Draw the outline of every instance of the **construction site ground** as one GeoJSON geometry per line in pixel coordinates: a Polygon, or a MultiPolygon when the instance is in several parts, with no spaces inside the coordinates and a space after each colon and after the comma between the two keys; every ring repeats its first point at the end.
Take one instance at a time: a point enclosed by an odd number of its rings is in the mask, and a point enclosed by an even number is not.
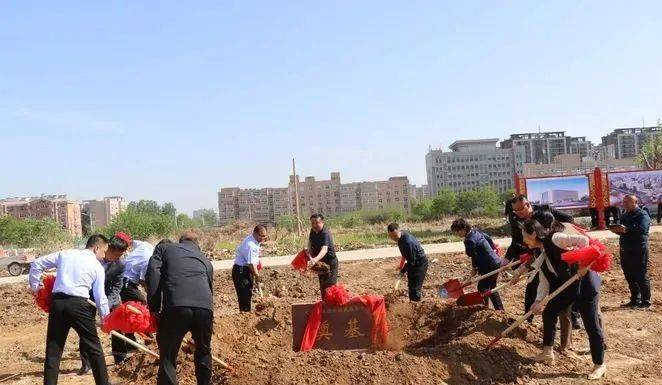
{"type": "MultiPolygon", "coordinates": [[[[541,339],[540,316],[532,324],[523,326],[490,351],[482,351],[488,342],[523,312],[523,284],[502,293],[507,311],[497,312],[481,306],[460,308],[452,301],[435,297],[439,285],[448,278],[465,275],[470,267],[469,259],[462,253],[431,254],[432,263],[424,287],[424,302],[409,304],[404,288],[394,292],[397,259],[382,259],[341,262],[339,280],[352,294],[381,294],[386,296],[390,333],[389,347],[375,352],[329,351],[293,352],[292,347],[291,304],[316,301],[319,297],[317,276],[299,274],[287,266],[265,268],[266,284],[265,300],[256,300],[253,314],[239,314],[229,271],[217,271],[215,279],[215,332],[212,342],[213,353],[236,368],[235,375],[227,375],[216,365],[213,383],[241,385],[266,384],[444,384],[587,384],[585,375],[591,367],[590,355],[559,355],[553,367],[535,363],[530,358],[539,351],[541,339]]],[[[662,284],[662,234],[656,233],[651,236],[650,272],[654,296],[653,310],[623,310],[618,306],[629,297],[617,257],[611,270],[603,276],[601,304],[607,338],[607,376],[599,384],[661,384],[662,360],[662,304],[657,300],[656,291],[662,284]]],[[[0,286],[0,383],[22,385],[41,383],[47,315],[37,308],[24,282],[0,286]]],[[[156,384],[157,364],[153,358],[136,353],[118,368],[111,364],[109,337],[102,335],[111,377],[123,384],[156,384]]],[[[60,385],[93,384],[92,375],[80,376],[74,374],[80,366],[77,337],[73,331],[67,343],[61,366],[60,385]]],[[[193,354],[185,349],[180,352],[178,370],[181,384],[195,384],[193,354]]],[[[574,346],[581,349],[588,346],[585,331],[575,331],[574,346]]],[[[616,242],[612,239],[606,242],[618,257],[616,242]]]]}

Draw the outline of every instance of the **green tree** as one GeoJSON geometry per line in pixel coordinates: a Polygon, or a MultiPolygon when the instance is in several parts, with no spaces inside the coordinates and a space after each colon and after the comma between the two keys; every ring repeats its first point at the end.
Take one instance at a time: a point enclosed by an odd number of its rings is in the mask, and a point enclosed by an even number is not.
{"type": "Polygon", "coordinates": [[[127,208],[132,208],[139,213],[156,214],[162,213],[160,207],[156,201],[150,200],[141,200],[136,202],[130,202],[127,208]]]}
{"type": "Polygon", "coordinates": [[[458,202],[457,204],[458,210],[461,214],[466,215],[483,214],[493,216],[499,214],[501,202],[498,193],[490,187],[482,187],[477,189],[468,191],[464,191],[458,194],[458,202]]]}
{"type": "Polygon", "coordinates": [[[295,216],[291,215],[281,215],[283,216],[279,216],[276,220],[276,230],[280,229],[285,230],[290,232],[294,231],[295,223],[296,225],[296,220],[295,216]]]}
{"type": "Polygon", "coordinates": [[[440,218],[446,215],[452,214],[456,212],[459,204],[458,195],[454,191],[447,189],[442,189],[432,200],[431,209],[430,207],[432,216],[440,218]]]}
{"type": "Polygon", "coordinates": [[[161,213],[168,216],[173,217],[175,217],[177,212],[176,208],[172,202],[167,202],[163,204],[163,205],[160,209],[161,213]]]}
{"type": "Polygon", "coordinates": [[[121,230],[129,233],[136,239],[146,239],[152,237],[168,237],[175,229],[175,221],[173,217],[162,214],[160,211],[154,212],[150,210],[146,211],[142,211],[138,209],[138,205],[129,205],[128,209],[115,217],[112,221],[110,225],[100,231],[110,235],[121,230]]]}
{"type": "Polygon", "coordinates": [[[196,228],[201,227],[202,223],[202,221],[198,219],[194,219],[190,218],[187,214],[183,213],[181,213],[176,216],[177,222],[177,227],[181,229],[188,228],[196,228]]]}
{"type": "MultiPolygon", "coordinates": [[[[658,169],[662,169],[662,134],[657,134],[645,142],[639,153],[636,158],[636,162],[641,166],[647,169],[651,170],[658,169]]],[[[660,125],[657,126],[662,129],[660,125]]]]}
{"type": "Polygon", "coordinates": [[[412,214],[418,218],[423,220],[427,220],[433,218],[432,209],[432,199],[424,199],[417,201],[413,204],[412,209],[412,214]]]}
{"type": "Polygon", "coordinates": [[[218,225],[219,218],[218,214],[215,210],[211,209],[201,209],[196,211],[197,215],[193,215],[196,217],[193,219],[199,219],[203,226],[214,226],[218,225]]]}
{"type": "Polygon", "coordinates": [[[0,244],[10,246],[25,248],[36,248],[49,251],[58,246],[73,244],[73,239],[69,233],[58,223],[52,220],[46,219],[19,219],[9,216],[0,217],[0,244]]]}

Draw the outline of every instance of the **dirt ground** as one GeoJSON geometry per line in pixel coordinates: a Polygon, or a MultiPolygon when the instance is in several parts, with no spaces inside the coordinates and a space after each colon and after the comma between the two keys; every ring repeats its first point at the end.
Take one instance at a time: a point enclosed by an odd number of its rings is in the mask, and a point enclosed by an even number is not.
{"type": "MultiPolygon", "coordinates": [[[[504,293],[506,312],[496,312],[481,306],[462,308],[436,297],[437,286],[448,278],[464,275],[469,267],[469,259],[463,255],[435,255],[424,287],[425,300],[418,304],[409,304],[404,291],[393,293],[396,259],[341,264],[339,279],[352,294],[378,293],[387,296],[390,337],[389,349],[375,352],[321,351],[298,353],[292,351],[291,317],[290,310],[293,303],[312,302],[318,298],[318,284],[315,276],[302,276],[287,267],[267,271],[266,300],[258,304],[253,314],[239,314],[229,272],[217,272],[215,284],[215,332],[212,343],[214,354],[234,366],[237,372],[229,377],[216,366],[213,383],[237,385],[270,384],[274,385],[299,384],[451,384],[578,384],[587,382],[585,375],[592,365],[588,355],[573,357],[561,355],[554,366],[539,365],[529,359],[540,350],[541,335],[539,316],[532,325],[521,327],[492,350],[483,352],[483,347],[515,318],[523,313],[523,284],[504,293]]],[[[622,310],[618,307],[629,295],[617,259],[611,271],[603,275],[603,291],[601,302],[607,336],[607,378],[596,383],[606,384],[662,384],[658,374],[662,371],[662,303],[655,299],[652,311],[622,310]]],[[[22,385],[41,383],[47,317],[34,304],[24,285],[0,287],[0,383],[22,385]]],[[[153,358],[136,353],[121,367],[110,366],[111,375],[121,383],[135,385],[154,384],[157,367],[153,358]]],[[[77,350],[77,337],[72,333],[66,346],[59,383],[65,385],[93,384],[92,376],[76,376],[75,372],[80,365],[77,350]]],[[[651,241],[651,278],[654,291],[662,285],[662,236],[655,234],[651,241]]],[[[181,351],[178,371],[181,385],[195,384],[191,352],[181,351]]],[[[574,346],[588,347],[585,332],[574,332],[574,346]]],[[[110,353],[108,337],[103,336],[105,352],[110,353]]]]}

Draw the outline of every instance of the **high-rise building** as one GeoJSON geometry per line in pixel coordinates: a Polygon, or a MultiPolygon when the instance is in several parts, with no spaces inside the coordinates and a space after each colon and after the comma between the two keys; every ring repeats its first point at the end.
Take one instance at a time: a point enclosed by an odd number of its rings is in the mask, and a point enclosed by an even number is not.
{"type": "Polygon", "coordinates": [[[637,157],[646,141],[662,133],[662,129],[658,126],[653,126],[651,127],[629,128],[621,128],[615,129],[607,135],[602,137],[602,146],[613,146],[615,158],[620,159],[637,157]]]}
{"type": "Polygon", "coordinates": [[[410,193],[411,199],[416,200],[420,200],[418,201],[425,199],[430,198],[430,194],[429,192],[428,185],[423,185],[419,186],[411,185],[410,188],[410,193]]]}
{"type": "Polygon", "coordinates": [[[81,205],[79,201],[68,199],[66,195],[43,195],[38,197],[11,198],[0,200],[0,213],[12,216],[19,219],[31,218],[32,219],[51,219],[57,222],[73,236],[82,236],[81,209],[81,205]]]}
{"type": "Polygon", "coordinates": [[[451,151],[447,152],[440,149],[430,150],[426,156],[426,167],[428,183],[429,196],[436,196],[442,189],[449,189],[456,192],[472,190],[481,187],[491,187],[498,192],[504,192],[514,187],[514,176],[515,172],[521,172],[525,157],[525,148],[517,145],[509,148],[500,148],[496,146],[498,139],[480,139],[476,140],[459,140],[449,146],[451,151]]]}
{"type": "Polygon", "coordinates": [[[541,132],[535,133],[513,134],[507,139],[501,142],[501,148],[512,148],[516,146],[523,146],[525,156],[524,163],[531,163],[542,164],[551,163],[556,156],[568,154],[578,154],[583,157],[590,156],[592,152],[592,144],[584,137],[571,137],[565,136],[565,131],[556,131],[552,132],[541,132]]]}

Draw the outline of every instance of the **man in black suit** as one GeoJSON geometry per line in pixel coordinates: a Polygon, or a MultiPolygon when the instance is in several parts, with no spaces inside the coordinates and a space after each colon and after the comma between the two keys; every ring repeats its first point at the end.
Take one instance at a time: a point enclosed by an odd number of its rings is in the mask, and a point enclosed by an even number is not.
{"type": "Polygon", "coordinates": [[[178,243],[159,244],[155,249],[147,269],[146,280],[149,307],[151,312],[159,315],[159,324],[157,334],[157,339],[161,359],[157,379],[157,385],[177,385],[176,368],[179,348],[186,333],[191,332],[196,348],[194,355],[197,385],[209,385],[211,380],[212,366],[211,351],[210,347],[213,323],[213,268],[207,257],[199,248],[197,234],[192,231],[185,231],[178,243]]]}

